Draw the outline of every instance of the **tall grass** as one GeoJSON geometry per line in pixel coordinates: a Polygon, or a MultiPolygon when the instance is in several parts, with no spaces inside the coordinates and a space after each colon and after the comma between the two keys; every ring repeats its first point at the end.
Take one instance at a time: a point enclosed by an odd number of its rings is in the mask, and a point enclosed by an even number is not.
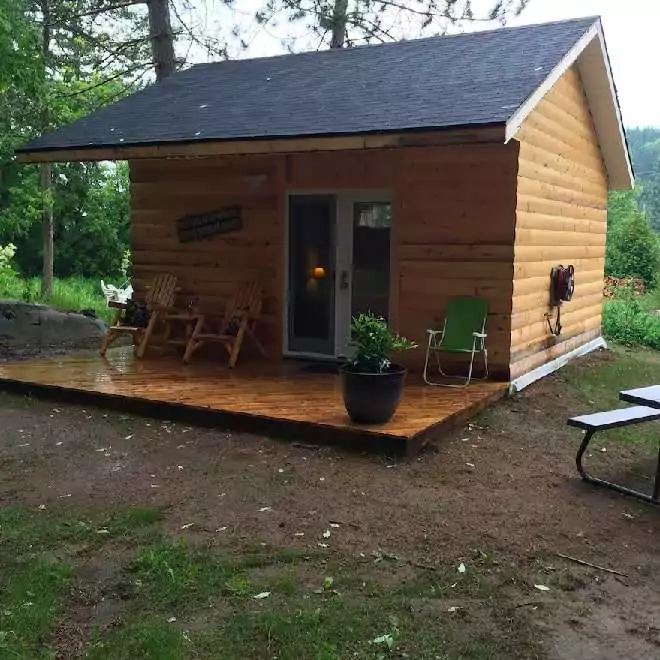
{"type": "Polygon", "coordinates": [[[41,294],[41,283],[39,278],[22,278],[11,275],[6,276],[0,276],[0,299],[19,300],[26,302],[40,303],[47,304],[62,311],[73,311],[92,310],[100,318],[109,321],[112,315],[112,310],[108,309],[98,280],[80,277],[60,278],[54,278],[52,297],[46,299],[41,294]]]}

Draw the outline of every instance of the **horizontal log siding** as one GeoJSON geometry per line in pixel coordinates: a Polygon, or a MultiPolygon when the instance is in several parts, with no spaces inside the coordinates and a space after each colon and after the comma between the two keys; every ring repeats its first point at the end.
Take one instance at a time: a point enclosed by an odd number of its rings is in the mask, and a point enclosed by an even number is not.
{"type": "Polygon", "coordinates": [[[239,280],[249,276],[261,277],[267,289],[264,333],[272,356],[281,354],[285,269],[285,222],[286,192],[320,192],[340,189],[385,190],[392,194],[393,212],[390,309],[392,325],[421,345],[403,358],[412,368],[421,369],[426,329],[441,320],[446,301],[457,295],[479,295],[488,301],[491,313],[487,323],[489,350],[495,371],[504,376],[508,373],[516,190],[517,143],[438,146],[352,152],[315,152],[285,155],[142,160],[131,162],[132,208],[132,243],[136,287],[143,289],[158,272],[169,271],[178,274],[183,296],[199,296],[202,309],[220,308],[239,280]],[[180,245],[176,235],[176,220],[186,214],[238,204],[242,209],[244,229],[238,232],[180,245]]]}
{"type": "Polygon", "coordinates": [[[520,145],[519,156],[513,294],[511,329],[511,378],[515,378],[598,336],[600,332],[602,309],[602,292],[606,233],[607,177],[579,73],[574,66],[554,86],[526,120],[517,136],[520,145]],[[549,332],[544,314],[549,311],[549,276],[551,268],[559,264],[574,264],[576,271],[576,288],[573,300],[562,306],[562,335],[556,338],[549,332]]]}
{"type": "MultiPolygon", "coordinates": [[[[517,157],[517,144],[508,145],[492,144],[422,150],[407,150],[403,153],[397,190],[396,245],[398,276],[398,330],[424,347],[426,340],[426,329],[440,323],[446,303],[455,296],[471,295],[483,298],[488,302],[490,314],[487,323],[489,357],[494,374],[508,378],[510,334],[517,157]]],[[[424,353],[422,348],[406,357],[418,368],[424,353]]]]}
{"type": "Polygon", "coordinates": [[[200,158],[198,159],[162,159],[130,161],[132,213],[131,238],[135,287],[142,292],[157,273],[172,272],[178,276],[181,298],[198,297],[200,310],[221,312],[240,279],[251,277],[260,278],[265,287],[264,322],[260,330],[269,351],[279,354],[281,343],[282,267],[284,248],[283,200],[281,195],[282,163],[271,157],[200,158]],[[242,210],[243,230],[183,244],[177,240],[176,220],[187,214],[205,212],[237,204],[242,210]]]}

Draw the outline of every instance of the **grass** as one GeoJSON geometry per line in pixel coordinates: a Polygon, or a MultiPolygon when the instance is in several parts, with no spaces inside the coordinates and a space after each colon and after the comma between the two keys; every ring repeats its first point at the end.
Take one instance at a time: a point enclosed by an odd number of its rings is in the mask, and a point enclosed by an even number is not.
{"type": "Polygon", "coordinates": [[[46,304],[63,311],[93,310],[98,317],[110,321],[112,310],[108,309],[105,299],[100,290],[100,281],[81,277],[59,278],[54,279],[52,296],[48,300],[41,295],[41,283],[40,278],[22,278],[14,276],[1,276],[0,281],[0,299],[19,300],[46,304]]]}
{"type": "Polygon", "coordinates": [[[54,560],[36,558],[26,563],[4,568],[0,573],[2,580],[2,591],[0,595],[0,657],[31,658],[47,658],[51,655],[41,642],[48,632],[53,618],[58,612],[58,604],[72,578],[72,569],[68,564],[54,560]]]}
{"type": "Polygon", "coordinates": [[[129,537],[136,531],[152,525],[161,519],[161,512],[155,509],[143,508],[134,508],[117,511],[107,517],[95,520],[77,515],[72,510],[60,509],[54,516],[45,510],[33,510],[20,507],[7,507],[0,509],[0,547],[3,553],[19,557],[36,549],[50,551],[67,545],[89,543],[120,537],[129,537]]]}
{"type": "Polygon", "coordinates": [[[139,533],[160,520],[162,514],[158,510],[136,508],[115,511],[112,515],[95,519],[80,516],[65,508],[52,513],[46,509],[19,507],[0,508],[0,658],[19,658],[32,659],[53,657],[45,642],[52,630],[53,624],[63,612],[63,605],[75,576],[73,557],[77,549],[84,547],[89,551],[95,551],[100,545],[129,537],[139,538],[139,533]]]}
{"type": "MultiPolygon", "coordinates": [[[[660,353],[649,349],[633,348],[612,344],[609,359],[591,362],[586,370],[579,361],[571,363],[559,372],[555,377],[562,380],[571,396],[584,403],[584,413],[618,408],[623,405],[618,396],[619,391],[648,385],[660,382],[660,353]]],[[[657,449],[658,422],[651,422],[608,431],[605,437],[629,442],[637,442],[657,449]]]]}
{"type": "MultiPolygon", "coordinates": [[[[524,635],[497,635],[465,625],[461,618],[448,614],[442,599],[460,598],[483,604],[485,615],[505,624],[490,606],[505,578],[488,561],[474,560],[465,574],[458,574],[454,565],[434,571],[414,570],[395,559],[379,562],[373,557],[326,556],[261,546],[232,555],[209,547],[197,547],[164,534],[160,510],[124,508],[108,516],[88,516],[71,509],[0,508],[0,658],[51,658],[57,651],[64,657],[72,650],[57,646],[60,630],[80,610],[80,600],[74,608],[70,599],[80,590],[97,589],[119,609],[115,624],[93,624],[84,641],[83,657],[94,660],[203,658],[222,660],[253,658],[336,660],[348,657],[369,660],[392,657],[485,659],[519,657],[535,647],[524,635]],[[86,563],[101,561],[109,562],[115,571],[102,585],[84,585],[86,563]],[[419,603],[441,602],[440,610],[425,612],[419,603]]],[[[86,617],[95,617],[97,603],[90,601],[86,617]]]]}

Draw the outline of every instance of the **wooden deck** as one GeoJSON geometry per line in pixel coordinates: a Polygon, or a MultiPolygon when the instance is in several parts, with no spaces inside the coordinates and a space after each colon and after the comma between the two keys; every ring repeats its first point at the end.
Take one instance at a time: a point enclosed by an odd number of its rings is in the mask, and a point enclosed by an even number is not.
{"type": "Polygon", "coordinates": [[[424,443],[431,431],[463,420],[505,394],[507,385],[499,382],[476,382],[464,390],[426,386],[418,375],[409,376],[401,404],[394,418],[386,425],[366,426],[353,424],[344,411],[338,375],[306,371],[304,363],[289,360],[280,363],[246,362],[231,371],[219,364],[201,360],[186,366],[174,359],[135,360],[130,347],[109,350],[105,359],[92,352],[0,364],[0,387],[73,400],[85,401],[165,417],[184,417],[193,422],[256,430],[277,436],[304,438],[307,442],[342,440],[367,440],[372,446],[385,443],[413,453],[424,443]]]}

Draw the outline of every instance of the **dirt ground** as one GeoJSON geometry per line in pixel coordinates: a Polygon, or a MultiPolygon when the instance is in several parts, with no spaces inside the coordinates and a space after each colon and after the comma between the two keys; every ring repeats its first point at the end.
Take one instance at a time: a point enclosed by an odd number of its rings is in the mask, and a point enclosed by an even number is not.
{"type": "MultiPolygon", "coordinates": [[[[65,504],[104,511],[123,504],[156,507],[166,511],[165,525],[172,534],[227,549],[263,543],[278,547],[318,550],[328,520],[338,524],[324,544],[329,552],[355,557],[378,549],[424,566],[475,562],[475,557],[490,556],[511,578],[504,588],[509,605],[523,612],[531,635],[548,659],[660,658],[660,559],[657,552],[660,521],[657,508],[584,484],[575,473],[574,457],[581,433],[564,425],[567,417],[585,410],[566,389],[561,377],[553,377],[495,405],[468,426],[438,438],[416,459],[394,461],[382,456],[297,445],[285,441],[142,418],[68,404],[62,405],[0,393],[0,497],[3,504],[53,507],[65,504]],[[557,556],[557,552],[617,570],[627,577],[583,566],[557,556]],[[533,587],[538,584],[551,587],[547,592],[533,587]]],[[[647,483],[655,463],[647,446],[603,442],[595,444],[592,459],[600,473],[647,483]]],[[[582,360],[584,369],[609,357],[596,356],[582,360]]]]}

